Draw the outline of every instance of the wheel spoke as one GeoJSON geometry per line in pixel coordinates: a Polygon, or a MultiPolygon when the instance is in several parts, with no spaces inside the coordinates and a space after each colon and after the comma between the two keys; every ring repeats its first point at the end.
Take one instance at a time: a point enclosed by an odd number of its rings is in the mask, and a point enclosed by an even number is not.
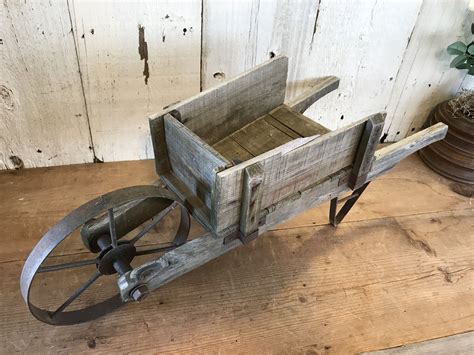
{"type": "Polygon", "coordinates": [[[156,215],[150,223],[141,231],[134,237],[129,241],[132,245],[134,244],[142,237],[146,234],[157,224],[169,213],[178,205],[177,202],[173,202],[166,208],[156,215]]]}
{"type": "Polygon", "coordinates": [[[113,248],[116,248],[117,246],[117,242],[116,227],[114,217],[113,210],[112,208],[108,210],[109,223],[109,227],[111,242],[113,248]]]}
{"type": "Polygon", "coordinates": [[[91,259],[87,260],[83,260],[75,262],[71,262],[60,264],[49,265],[41,267],[38,268],[37,273],[49,272],[56,271],[73,268],[79,267],[96,264],[97,263],[97,259],[91,259]]]}
{"type": "Polygon", "coordinates": [[[156,248],[141,250],[137,251],[135,255],[138,256],[152,254],[160,252],[167,251],[174,249],[177,246],[173,245],[168,245],[170,246],[156,248]]]}
{"type": "Polygon", "coordinates": [[[51,317],[53,317],[57,314],[61,312],[67,307],[76,299],[89,287],[101,276],[101,272],[97,272],[91,277],[68,298],[65,302],[52,313],[51,317]]]}

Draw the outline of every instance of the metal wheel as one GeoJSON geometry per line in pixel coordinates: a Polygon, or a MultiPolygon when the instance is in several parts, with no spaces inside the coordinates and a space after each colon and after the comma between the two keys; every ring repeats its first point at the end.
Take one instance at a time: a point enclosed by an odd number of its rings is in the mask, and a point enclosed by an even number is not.
{"type": "MultiPolygon", "coordinates": [[[[66,309],[100,278],[115,274],[122,275],[132,269],[130,263],[137,256],[159,253],[173,249],[187,241],[190,225],[190,219],[187,209],[175,200],[168,190],[154,186],[135,186],[114,191],[94,199],[74,210],[55,225],[44,235],[29,255],[22,270],[20,283],[22,296],[30,311],[40,321],[55,325],[68,325],[89,321],[111,312],[124,304],[115,284],[113,296],[92,304],[89,302],[77,309],[67,311],[66,309]],[[91,275],[74,290],[61,305],[52,310],[43,309],[31,303],[30,299],[33,282],[38,273],[54,273],[61,270],[78,271],[90,265],[95,266],[91,275]],[[148,233],[169,213],[177,207],[180,207],[181,215],[174,239],[166,245],[152,248],[137,247],[137,242],[148,233]],[[45,262],[62,241],[74,236],[83,244],[84,254],[88,256],[85,260],[56,263],[45,262]],[[137,229],[141,230],[128,239],[123,237],[137,229]]],[[[132,299],[138,300],[142,299],[147,290],[141,287],[131,292],[132,299]]],[[[52,295],[59,289],[63,285],[55,285],[52,295]]],[[[73,276],[67,280],[76,280],[73,276]]]]}

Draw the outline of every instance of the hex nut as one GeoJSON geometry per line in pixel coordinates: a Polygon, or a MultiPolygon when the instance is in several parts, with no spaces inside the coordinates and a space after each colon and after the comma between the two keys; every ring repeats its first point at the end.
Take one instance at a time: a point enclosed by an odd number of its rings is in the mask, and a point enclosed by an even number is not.
{"type": "Polygon", "coordinates": [[[143,284],[138,286],[130,292],[130,295],[133,300],[138,302],[141,301],[146,298],[149,293],[149,290],[147,286],[143,284]]]}

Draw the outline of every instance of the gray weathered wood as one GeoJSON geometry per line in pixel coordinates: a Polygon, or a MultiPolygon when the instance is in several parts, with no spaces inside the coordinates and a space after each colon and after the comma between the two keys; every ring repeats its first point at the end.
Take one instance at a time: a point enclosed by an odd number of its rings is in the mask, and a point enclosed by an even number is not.
{"type": "Polygon", "coordinates": [[[169,107],[164,111],[152,116],[151,121],[169,112],[210,145],[214,144],[255,119],[265,114],[283,103],[285,95],[288,61],[286,57],[278,56],[222,84],[205,91],[191,98],[169,107]]]}
{"type": "Polygon", "coordinates": [[[228,136],[211,146],[223,156],[231,162],[236,160],[243,161],[250,159],[254,156],[239,144],[230,136],[228,136]]]}
{"type": "Polygon", "coordinates": [[[404,355],[427,354],[445,354],[470,355],[474,354],[474,331],[464,333],[416,343],[370,352],[361,353],[367,355],[404,355]]]}
{"type": "Polygon", "coordinates": [[[297,133],[302,137],[306,137],[316,135],[322,135],[331,131],[316,122],[301,114],[293,110],[289,107],[285,105],[281,105],[269,113],[270,115],[284,125],[297,133]]]}
{"type": "Polygon", "coordinates": [[[216,201],[215,216],[211,216],[213,226],[218,232],[237,223],[240,215],[240,205],[242,193],[243,169],[255,163],[261,163],[265,174],[264,189],[262,200],[262,207],[264,208],[273,204],[296,192],[306,188],[315,182],[324,178],[352,164],[354,160],[355,155],[365,123],[365,119],[351,125],[326,134],[320,137],[311,137],[295,139],[281,146],[243,163],[218,173],[215,181],[220,187],[215,196],[216,201]]]}
{"type": "Polygon", "coordinates": [[[195,219],[204,227],[208,230],[211,230],[210,215],[210,210],[199,197],[192,192],[184,183],[171,172],[168,173],[160,176],[160,177],[163,182],[172,192],[176,194],[177,198],[183,203],[195,219]]]}
{"type": "MultiPolygon", "coordinates": [[[[222,238],[211,233],[207,233],[196,239],[192,240],[173,250],[166,253],[158,259],[145,263],[134,269],[129,273],[121,276],[117,283],[121,285],[133,283],[146,283],[149,289],[153,290],[202,265],[242,244],[240,240],[236,239],[224,244],[222,238]]],[[[122,297],[126,300],[130,300],[129,293],[131,289],[121,286],[121,291],[122,297]]]]}
{"type": "Polygon", "coordinates": [[[293,138],[272,125],[265,121],[264,116],[252,122],[233,133],[230,137],[246,150],[254,156],[256,156],[282,145],[292,140],[293,138]]]}
{"type": "Polygon", "coordinates": [[[446,136],[448,126],[442,123],[438,123],[417,133],[416,133],[409,137],[381,149],[375,152],[375,159],[371,170],[368,176],[368,180],[371,180],[377,177],[393,167],[401,160],[413,153],[432,143],[442,139],[446,136]]]}
{"type": "Polygon", "coordinates": [[[286,104],[296,112],[302,113],[308,109],[311,105],[324,96],[334,90],[338,88],[339,84],[339,78],[332,76],[322,77],[318,79],[314,86],[295,98],[291,100],[286,104]]]}
{"type": "Polygon", "coordinates": [[[244,172],[241,209],[240,218],[240,226],[241,240],[246,243],[255,238],[258,234],[258,229],[262,202],[263,190],[264,172],[260,164],[257,163],[245,168],[244,172]]]}
{"type": "Polygon", "coordinates": [[[168,173],[170,170],[170,165],[168,156],[168,152],[166,144],[165,135],[164,120],[164,116],[160,116],[153,120],[149,120],[150,127],[150,131],[154,133],[151,135],[152,141],[155,157],[155,165],[157,173],[160,175],[168,173]]]}
{"type": "Polygon", "coordinates": [[[303,136],[299,134],[294,130],[287,126],[283,124],[269,114],[263,117],[264,120],[269,124],[273,126],[279,130],[283,132],[289,136],[294,139],[303,137],[303,136]]]}
{"type": "Polygon", "coordinates": [[[171,169],[174,175],[182,181],[188,188],[193,193],[198,197],[210,208],[212,195],[211,191],[214,184],[216,172],[230,165],[229,161],[223,157],[216,151],[181,123],[168,114],[164,118],[165,134],[166,142],[171,169]]]}
{"type": "MultiPolygon", "coordinates": [[[[264,231],[275,225],[285,221],[304,211],[338,196],[345,194],[351,191],[348,183],[352,168],[346,168],[319,181],[306,188],[301,190],[274,204],[267,207],[262,213],[261,217],[265,216],[266,222],[264,226],[260,227],[260,231],[264,231]]],[[[438,123],[408,138],[380,149],[375,152],[375,160],[365,182],[373,180],[386,172],[401,160],[414,153],[420,149],[436,141],[443,139],[447,131],[447,125],[438,123]]]]}
{"type": "Polygon", "coordinates": [[[377,114],[370,116],[367,121],[360,141],[349,182],[349,186],[354,190],[364,184],[368,173],[370,170],[374,157],[375,150],[382,132],[384,121],[386,114],[384,113],[377,113],[377,114]]]}

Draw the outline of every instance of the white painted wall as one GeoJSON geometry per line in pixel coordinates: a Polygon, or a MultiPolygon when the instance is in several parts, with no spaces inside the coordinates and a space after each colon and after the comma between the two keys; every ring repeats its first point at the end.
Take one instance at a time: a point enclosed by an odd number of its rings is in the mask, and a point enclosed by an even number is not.
{"type": "Polygon", "coordinates": [[[386,110],[388,114],[385,129],[388,141],[398,140],[418,130],[430,109],[437,103],[453,95],[461,88],[473,88],[474,81],[462,72],[449,68],[450,58],[444,48],[457,39],[470,39],[470,24],[474,19],[468,8],[468,0],[236,0],[125,1],[47,0],[21,1],[5,0],[0,7],[0,50],[2,54],[0,77],[0,169],[10,169],[23,162],[25,167],[31,167],[91,162],[95,159],[107,161],[153,158],[146,116],[164,106],[195,94],[266,60],[273,54],[284,54],[290,58],[288,98],[294,96],[319,76],[336,75],[341,78],[340,89],[324,98],[306,112],[309,117],[333,129],[378,111],[386,110]],[[140,59],[139,47],[143,53],[146,40],[149,76],[146,83],[144,73],[145,59],[140,59]],[[143,42],[139,46],[139,26],[143,29],[143,42]]]}

